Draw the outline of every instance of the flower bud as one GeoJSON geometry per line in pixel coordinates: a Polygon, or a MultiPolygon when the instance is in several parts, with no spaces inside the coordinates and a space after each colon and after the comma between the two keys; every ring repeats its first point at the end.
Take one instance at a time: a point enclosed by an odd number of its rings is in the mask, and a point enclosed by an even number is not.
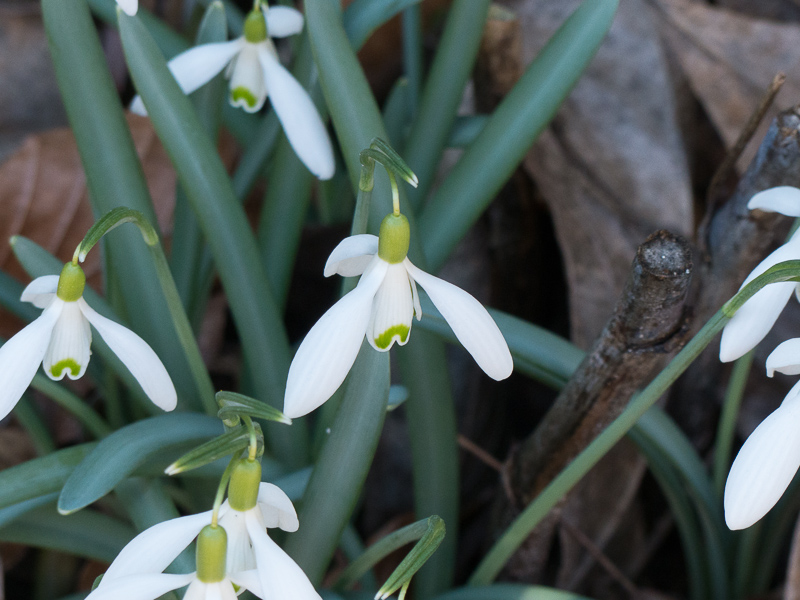
{"type": "Polygon", "coordinates": [[[74,302],[81,298],[84,290],[86,279],[84,272],[80,266],[71,262],[67,262],[64,266],[60,275],[57,288],[57,295],[59,299],[68,302],[74,302]]]}
{"type": "Polygon", "coordinates": [[[234,466],[229,485],[228,492],[228,499],[231,508],[241,512],[249,510],[256,506],[261,478],[261,465],[257,460],[242,459],[234,466]]]}
{"type": "Polygon", "coordinates": [[[224,528],[218,525],[207,525],[201,531],[197,539],[196,560],[197,578],[204,583],[212,583],[222,581],[226,576],[227,544],[227,534],[224,528]]]}
{"type": "Polygon", "coordinates": [[[378,256],[385,261],[391,264],[401,263],[406,257],[408,252],[410,241],[410,227],[407,219],[403,214],[396,215],[392,213],[386,216],[381,223],[379,233],[379,243],[378,256]]]}
{"type": "Polygon", "coordinates": [[[268,34],[265,16],[260,9],[255,9],[250,12],[246,18],[243,29],[244,29],[244,36],[247,42],[254,43],[262,42],[267,38],[268,34]]]}

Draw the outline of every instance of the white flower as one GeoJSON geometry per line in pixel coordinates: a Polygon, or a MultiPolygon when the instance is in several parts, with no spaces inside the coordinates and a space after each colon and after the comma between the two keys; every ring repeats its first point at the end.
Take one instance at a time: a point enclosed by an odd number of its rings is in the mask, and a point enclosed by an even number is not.
{"type": "Polygon", "coordinates": [[[0,348],[0,419],[5,417],[14,407],[33,378],[41,363],[49,379],[60,380],[66,375],[71,379],[78,379],[84,374],[90,358],[91,324],[137,380],[147,395],[156,405],[165,410],[173,410],[177,402],[176,392],[168,373],[155,353],[137,334],[97,313],[82,298],[82,284],[74,300],[63,300],[57,293],[60,276],[50,275],[35,279],[23,291],[21,300],[44,309],[41,315],[14,336],[0,348]]]}
{"type": "MultiPolygon", "coordinates": [[[[800,288],[795,282],[781,282],[767,285],[751,297],[735,314],[724,328],[720,345],[720,361],[727,362],[736,360],[754,348],[766,335],[774,324],[793,292],[798,293],[800,288]]],[[[763,191],[753,196],[747,205],[750,210],[758,209],[768,212],[779,212],[788,216],[800,217],[800,189],[787,186],[782,186],[763,191]]],[[[762,261],[748,276],[742,285],[742,288],[770,268],[783,261],[800,259],[800,229],[789,241],[780,247],[762,261]]]]}
{"type": "MultiPolygon", "coordinates": [[[[277,527],[290,532],[298,530],[298,520],[292,503],[283,491],[275,485],[262,482],[259,487],[256,507],[246,511],[233,510],[227,500],[219,509],[219,523],[228,533],[227,572],[231,580],[266,600],[278,599],[297,600],[321,600],[303,571],[267,534],[266,529],[277,527]]],[[[192,541],[209,522],[213,513],[209,512],[177,518],[160,523],[142,532],[126,545],[108,569],[97,589],[99,591],[113,585],[115,589],[123,589],[115,583],[124,580],[129,581],[163,571],[192,541]]],[[[156,596],[135,596],[142,599],[156,596]]]]}
{"type": "MultiPolygon", "coordinates": [[[[303,15],[294,9],[282,6],[269,8],[262,2],[262,10],[253,10],[245,21],[244,35],[232,41],[200,45],[183,52],[169,61],[168,66],[183,91],[188,94],[205,84],[228,65],[226,76],[230,78],[230,103],[251,113],[261,109],[268,95],[290,143],[299,158],[314,175],[323,180],[333,177],[335,167],[331,143],[324,124],[313,102],[301,85],[279,62],[275,48],[269,36],[278,38],[298,34],[303,28],[303,15]]],[[[146,115],[142,101],[138,96],[131,105],[131,111],[146,115]]]]}
{"type": "Polygon", "coordinates": [[[418,320],[422,317],[416,285],[420,284],[452,329],[457,338],[485,372],[496,381],[509,376],[513,368],[512,358],[502,333],[484,307],[472,296],[459,288],[417,268],[405,257],[391,263],[379,256],[379,237],[363,234],[346,238],[331,253],[324,270],[324,275],[361,276],[358,285],[327,311],[311,329],[299,348],[289,369],[283,412],[291,418],[299,417],[314,410],[328,399],[342,383],[355,360],[365,334],[372,347],[379,351],[388,351],[396,340],[401,346],[407,343],[414,314],[418,320]]]}
{"type": "Polygon", "coordinates": [[[136,15],[138,8],[138,0],[116,0],[119,6],[127,15],[132,16],[136,15]]]}

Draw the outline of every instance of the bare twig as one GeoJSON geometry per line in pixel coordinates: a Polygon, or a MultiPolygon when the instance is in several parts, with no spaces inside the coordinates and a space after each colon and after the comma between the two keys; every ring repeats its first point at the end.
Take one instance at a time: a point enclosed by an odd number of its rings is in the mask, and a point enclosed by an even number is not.
{"type": "MultiPolygon", "coordinates": [[[[774,77],[764,93],[758,105],[749,118],[732,148],[728,152],[712,178],[708,188],[707,197],[709,202],[714,202],[721,184],[733,173],[736,163],[763,120],[786,79],[786,74],[778,73],[774,77]]],[[[714,210],[708,210],[705,217],[710,219],[714,210]]]]}
{"type": "Polygon", "coordinates": [[[457,438],[458,444],[461,448],[468,452],[477,458],[482,462],[494,470],[500,473],[503,471],[503,467],[502,463],[488,453],[462,434],[459,434],[457,438]]]}

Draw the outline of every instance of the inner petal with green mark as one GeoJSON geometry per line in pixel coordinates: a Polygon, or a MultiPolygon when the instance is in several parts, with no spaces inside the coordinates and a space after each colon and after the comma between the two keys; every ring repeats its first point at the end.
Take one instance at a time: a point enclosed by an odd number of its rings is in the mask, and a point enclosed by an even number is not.
{"type": "Polygon", "coordinates": [[[414,312],[411,285],[407,272],[402,263],[398,263],[389,266],[386,276],[373,301],[371,318],[367,330],[367,336],[370,343],[376,350],[386,351],[396,342],[403,346],[408,341],[414,312]]]}
{"type": "Polygon", "coordinates": [[[257,112],[263,105],[267,95],[262,67],[258,57],[258,49],[256,44],[246,43],[232,64],[229,101],[232,106],[242,108],[247,112],[257,112]]]}
{"type": "Polygon", "coordinates": [[[79,379],[84,373],[90,358],[91,329],[88,322],[81,312],[77,302],[65,302],[64,307],[53,329],[50,341],[43,360],[43,367],[48,377],[54,380],[61,380],[65,375],[72,379],[79,379]]]}

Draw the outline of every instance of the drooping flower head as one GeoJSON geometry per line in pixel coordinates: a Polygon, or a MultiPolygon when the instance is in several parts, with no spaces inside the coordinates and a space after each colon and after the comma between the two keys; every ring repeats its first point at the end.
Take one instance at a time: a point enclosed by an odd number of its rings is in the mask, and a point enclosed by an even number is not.
{"type": "Polygon", "coordinates": [[[501,332],[487,311],[474,297],[457,287],[425,272],[413,265],[407,256],[410,239],[409,221],[397,210],[383,219],[378,236],[362,234],[345,238],[331,253],[324,270],[325,277],[338,273],[346,277],[361,275],[358,285],[327,311],[311,329],[299,348],[289,369],[283,412],[292,419],[313,411],[328,399],[342,383],[353,364],[365,336],[375,350],[385,352],[396,342],[401,345],[408,343],[413,317],[421,320],[422,314],[416,284],[420,284],[452,329],[456,337],[486,373],[495,380],[502,380],[509,376],[513,368],[511,355],[501,332]]]}
{"type": "MultiPolygon", "coordinates": [[[[227,66],[226,75],[230,80],[229,100],[231,104],[248,112],[255,112],[261,109],[268,97],[290,143],[298,157],[314,175],[323,180],[330,179],[335,169],[332,146],[323,122],[313,102],[303,87],[279,62],[272,38],[281,38],[297,34],[303,29],[303,15],[293,8],[281,6],[269,7],[261,0],[245,19],[243,36],[231,41],[199,45],[180,54],[169,61],[168,66],[183,91],[188,94],[205,84],[227,66]]],[[[147,114],[143,102],[138,96],[131,105],[131,110],[140,114],[147,114]]]]}
{"type": "MultiPolygon", "coordinates": [[[[757,292],[741,307],[724,327],[720,347],[720,361],[727,362],[736,360],[754,348],[770,331],[793,292],[797,293],[800,288],[799,284],[792,282],[780,282],[768,285],[757,292]]],[[[748,208],[752,210],[758,209],[767,212],[778,212],[787,216],[800,217],[800,189],[787,186],[782,186],[765,190],[754,195],[748,203],[748,208]]],[[[800,259],[800,229],[788,241],[764,259],[747,277],[741,287],[745,286],[770,268],[783,261],[800,259]]]]}
{"type": "MultiPolygon", "coordinates": [[[[284,492],[273,484],[260,482],[261,468],[257,461],[244,459],[237,462],[232,472],[227,501],[218,510],[218,527],[225,532],[226,548],[222,564],[212,561],[217,570],[227,574],[228,579],[265,600],[284,598],[295,600],[321,600],[303,571],[267,534],[267,529],[277,527],[290,532],[297,531],[299,524],[293,505],[284,492]]],[[[213,520],[213,510],[205,513],[172,519],[158,524],[141,533],[125,546],[106,572],[96,591],[112,585],[114,590],[123,589],[122,581],[131,583],[139,578],[162,572],[213,520]]],[[[200,573],[200,548],[198,544],[198,573],[200,573]]]]}
{"type": "Polygon", "coordinates": [[[94,311],[83,298],[85,275],[76,261],[65,264],[60,276],[54,275],[40,277],[31,282],[22,293],[21,300],[43,309],[42,314],[19,332],[0,348],[0,418],[4,418],[14,407],[42,364],[46,375],[52,380],[61,380],[65,375],[74,380],[83,376],[88,365],[91,353],[91,324],[142,386],[145,393],[156,405],[165,410],[173,410],[177,403],[176,391],[165,368],[153,350],[135,333],[94,311]]]}

